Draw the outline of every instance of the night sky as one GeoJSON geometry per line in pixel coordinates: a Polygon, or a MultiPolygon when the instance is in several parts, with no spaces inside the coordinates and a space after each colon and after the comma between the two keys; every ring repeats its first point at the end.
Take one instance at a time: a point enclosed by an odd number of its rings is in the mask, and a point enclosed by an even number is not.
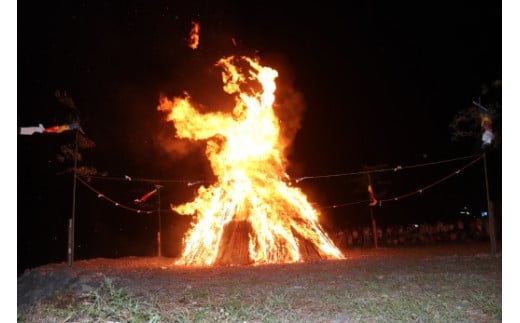
{"type": "MultiPolygon", "coordinates": [[[[176,146],[173,125],[156,109],[160,94],[179,97],[185,91],[210,110],[230,102],[221,86],[220,71],[214,64],[225,55],[257,56],[262,64],[279,70],[277,97],[282,123],[301,123],[288,156],[290,163],[287,172],[293,178],[355,173],[367,168],[379,169],[424,164],[479,154],[480,138],[464,142],[451,142],[449,125],[456,113],[472,106],[471,102],[480,99],[483,104],[501,102],[501,88],[493,85],[502,78],[502,9],[500,1],[480,1],[465,5],[447,1],[401,5],[386,1],[366,1],[336,5],[320,3],[294,6],[261,2],[242,2],[234,5],[201,1],[129,1],[124,4],[112,1],[18,2],[17,126],[58,125],[70,121],[73,110],[59,103],[53,93],[63,90],[76,102],[83,131],[97,146],[81,151],[83,158],[77,165],[95,167],[100,178],[91,178],[90,185],[113,200],[133,207],[132,200],[153,189],[155,184],[164,185],[160,193],[164,256],[177,256],[180,238],[190,220],[170,212],[168,206],[192,199],[196,186],[185,185],[188,180],[210,180],[209,164],[203,155],[204,145],[176,146]],[[200,47],[193,51],[187,44],[192,21],[200,22],[200,47]],[[123,181],[125,175],[135,179],[158,179],[154,181],[123,181]]],[[[66,261],[67,225],[72,212],[72,181],[70,161],[61,162],[55,157],[61,146],[74,141],[72,132],[17,137],[18,183],[17,239],[18,271],[45,263],[66,261]]],[[[76,258],[155,255],[156,248],[157,215],[136,214],[103,200],[79,182],[76,193],[76,258]]],[[[378,224],[431,222],[456,216],[465,205],[477,216],[486,207],[482,161],[418,196],[375,208],[378,224]]],[[[366,203],[345,205],[367,199],[367,174],[313,178],[297,183],[322,212],[324,226],[331,230],[370,223],[366,203]]],[[[455,162],[371,175],[376,195],[387,198],[405,194],[435,182],[471,161],[467,159],[455,162]]],[[[488,153],[491,196],[501,210],[501,148],[488,153]]],[[[148,210],[157,210],[158,195],[147,206],[148,210]]]]}

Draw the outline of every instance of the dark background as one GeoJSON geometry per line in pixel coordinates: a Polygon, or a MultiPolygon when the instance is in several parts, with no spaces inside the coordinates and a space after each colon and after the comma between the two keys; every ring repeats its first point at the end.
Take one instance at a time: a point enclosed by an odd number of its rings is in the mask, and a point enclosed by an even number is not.
{"type": "MultiPolygon", "coordinates": [[[[456,113],[471,106],[479,98],[484,105],[501,101],[501,88],[492,88],[493,82],[502,78],[501,2],[493,1],[462,3],[442,1],[402,5],[391,2],[362,1],[340,4],[327,3],[288,5],[267,2],[215,3],[208,1],[185,2],[161,1],[96,2],[82,1],[33,3],[18,1],[17,127],[59,125],[71,119],[72,110],[56,101],[55,90],[66,91],[79,108],[82,128],[97,147],[83,150],[79,165],[95,167],[101,178],[91,178],[90,186],[121,204],[136,207],[131,202],[160,184],[163,255],[178,256],[182,234],[189,226],[189,219],[169,211],[169,205],[188,201],[194,196],[196,187],[187,185],[188,181],[211,179],[203,145],[185,146],[187,153],[173,147],[174,128],[156,108],[160,94],[179,96],[187,90],[195,101],[213,109],[228,102],[221,89],[220,72],[214,65],[223,55],[257,55],[263,64],[279,70],[277,98],[283,107],[295,108],[290,102],[298,102],[293,118],[281,112],[285,122],[301,121],[288,156],[290,163],[287,172],[293,178],[356,173],[368,167],[379,169],[430,163],[479,153],[480,138],[458,143],[451,140],[449,125],[456,113]],[[196,51],[186,45],[193,19],[201,24],[200,45],[196,51]],[[123,180],[127,174],[133,181],[123,180]]],[[[74,142],[74,132],[17,137],[18,187],[17,237],[18,271],[49,262],[66,261],[67,225],[72,213],[73,182],[70,161],[61,162],[55,158],[61,146],[74,142]]],[[[155,212],[149,215],[129,211],[100,198],[82,183],[76,183],[76,258],[156,255],[158,193],[142,208],[155,212]]],[[[379,225],[433,222],[458,218],[464,206],[476,217],[486,208],[483,165],[481,161],[422,194],[374,208],[379,225]]],[[[321,211],[323,224],[329,230],[369,224],[366,174],[311,178],[297,183],[321,211]]],[[[414,191],[436,181],[472,161],[467,159],[430,166],[371,174],[376,196],[389,198],[414,191]]],[[[489,184],[500,226],[501,210],[501,148],[488,152],[489,184]]]]}

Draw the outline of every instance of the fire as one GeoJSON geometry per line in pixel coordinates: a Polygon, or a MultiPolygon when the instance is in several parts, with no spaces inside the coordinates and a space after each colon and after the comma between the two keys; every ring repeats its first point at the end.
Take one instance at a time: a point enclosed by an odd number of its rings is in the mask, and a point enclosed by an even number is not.
{"type": "Polygon", "coordinates": [[[198,22],[192,21],[192,28],[190,31],[190,37],[188,46],[193,49],[196,50],[199,44],[199,39],[200,25],[198,22]]]}
{"type": "Polygon", "coordinates": [[[180,214],[196,216],[184,239],[184,248],[181,258],[175,263],[185,265],[247,264],[290,263],[315,259],[342,259],[343,255],[327,235],[319,223],[319,212],[311,206],[305,194],[298,188],[291,186],[289,177],[285,171],[279,121],[273,109],[278,72],[274,69],[261,66],[257,59],[230,56],[219,60],[216,65],[223,69],[222,76],[224,91],[236,97],[233,112],[227,114],[219,112],[202,114],[193,107],[190,96],[186,93],[181,97],[176,97],[171,100],[165,97],[160,98],[159,110],[168,112],[167,120],[174,122],[177,137],[207,141],[206,153],[217,180],[213,185],[199,187],[195,200],[172,208],[180,214]]]}

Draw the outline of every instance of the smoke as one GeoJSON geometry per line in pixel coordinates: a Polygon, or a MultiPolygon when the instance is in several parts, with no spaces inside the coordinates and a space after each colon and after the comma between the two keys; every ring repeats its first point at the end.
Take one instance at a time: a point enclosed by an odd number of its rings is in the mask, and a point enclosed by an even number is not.
{"type": "Polygon", "coordinates": [[[278,103],[275,104],[276,113],[280,120],[281,129],[281,139],[284,155],[289,156],[292,150],[292,144],[297,134],[301,127],[301,123],[304,109],[305,108],[303,95],[292,88],[281,88],[277,95],[277,99],[278,103]]]}
{"type": "Polygon", "coordinates": [[[190,154],[200,149],[200,142],[183,139],[180,139],[172,137],[167,137],[164,135],[160,135],[159,139],[161,147],[175,160],[177,159],[181,159],[190,154]]]}
{"type": "Polygon", "coordinates": [[[275,80],[277,86],[275,96],[274,110],[280,121],[280,140],[284,155],[286,159],[291,155],[293,147],[293,143],[297,134],[301,127],[303,116],[306,106],[304,95],[295,88],[294,83],[294,77],[290,68],[290,64],[285,57],[279,54],[269,54],[265,60],[269,62],[263,64],[271,67],[275,69],[279,72],[279,77],[275,80]]]}

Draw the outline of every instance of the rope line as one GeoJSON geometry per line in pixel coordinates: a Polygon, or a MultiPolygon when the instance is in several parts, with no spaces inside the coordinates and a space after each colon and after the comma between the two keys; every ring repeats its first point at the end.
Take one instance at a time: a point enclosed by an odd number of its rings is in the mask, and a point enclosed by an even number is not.
{"type": "Polygon", "coordinates": [[[467,164],[461,168],[442,178],[438,180],[415,191],[391,198],[379,200],[379,204],[381,207],[382,202],[395,201],[409,197],[418,194],[420,194],[429,189],[447,180],[452,177],[457,175],[462,171],[471,166],[483,158],[483,155],[480,155],[479,157],[467,164]]]}
{"type": "Polygon", "coordinates": [[[96,193],[98,197],[98,198],[102,198],[112,203],[114,206],[122,208],[126,210],[134,212],[139,214],[141,213],[150,214],[154,213],[154,211],[150,211],[133,208],[117,202],[103,194],[95,189],[85,181],[78,176],[77,175],[76,179],[92,191],[96,193]]]}
{"type": "Polygon", "coordinates": [[[472,158],[480,155],[470,155],[472,156],[467,156],[454,158],[450,159],[433,162],[412,165],[406,166],[398,166],[389,168],[385,168],[372,170],[367,170],[347,173],[333,174],[325,175],[309,176],[301,177],[294,180],[298,183],[304,180],[311,179],[326,178],[346,176],[359,175],[367,174],[384,172],[393,171],[395,172],[400,170],[409,169],[434,165],[447,163],[462,160],[472,158]]]}
{"type": "Polygon", "coordinates": [[[337,208],[353,205],[364,203],[368,204],[371,201],[369,200],[362,200],[364,201],[350,202],[339,204],[330,205],[321,207],[322,209],[337,208]]]}
{"type": "MultiPolygon", "coordinates": [[[[378,200],[378,205],[381,206],[383,202],[389,202],[401,200],[412,196],[417,194],[421,194],[425,191],[443,182],[456,175],[460,174],[460,172],[471,166],[483,158],[483,155],[477,155],[479,157],[464,166],[444,177],[436,181],[417,190],[391,198],[383,199],[378,200]]],[[[330,205],[321,207],[323,209],[332,208],[336,208],[353,205],[364,203],[368,204],[372,200],[362,200],[364,201],[351,202],[339,204],[330,205]]]]}
{"type": "MultiPolygon", "coordinates": [[[[293,180],[298,183],[304,180],[348,176],[394,171],[394,172],[402,170],[448,163],[473,158],[480,155],[477,154],[468,156],[458,157],[450,159],[433,162],[403,166],[399,166],[386,168],[345,173],[300,177],[293,180]]],[[[156,183],[184,183],[188,186],[192,186],[201,183],[211,183],[207,180],[195,179],[188,180],[174,179],[161,179],[139,178],[134,178],[127,175],[123,177],[113,177],[94,175],[80,175],[84,177],[95,179],[119,181],[147,182],[156,183]]]]}
{"type": "Polygon", "coordinates": [[[129,181],[136,182],[159,183],[185,183],[188,187],[200,183],[205,183],[210,182],[205,180],[190,180],[168,179],[160,179],[138,178],[134,178],[127,175],[123,177],[114,177],[95,175],[77,175],[80,176],[95,179],[109,180],[116,181],[129,181]]]}
{"type": "MultiPolygon", "coordinates": [[[[415,195],[420,194],[429,189],[440,184],[445,181],[454,176],[460,174],[460,172],[471,166],[483,158],[483,154],[455,158],[434,162],[413,165],[394,168],[387,168],[376,170],[371,170],[340,174],[327,175],[302,177],[299,181],[307,179],[324,178],[329,177],[348,176],[352,175],[374,173],[379,172],[394,171],[413,168],[429,166],[439,164],[462,160],[478,156],[478,157],[462,167],[438,180],[417,190],[391,198],[383,199],[378,199],[378,205],[382,206],[383,202],[387,202],[398,201],[415,195]]],[[[89,189],[97,194],[98,198],[102,198],[110,202],[117,207],[119,207],[137,213],[153,214],[156,211],[149,211],[133,208],[117,202],[95,189],[85,181],[78,176],[75,177],[89,189]]],[[[169,180],[147,179],[140,178],[132,179],[124,179],[116,177],[88,176],[82,176],[89,178],[95,178],[111,180],[117,180],[143,182],[177,182],[185,183],[189,186],[206,182],[208,181],[169,180]]],[[[316,206],[323,209],[336,208],[371,202],[371,200],[364,200],[360,201],[350,202],[325,206],[320,207],[317,203],[316,206]]]]}

